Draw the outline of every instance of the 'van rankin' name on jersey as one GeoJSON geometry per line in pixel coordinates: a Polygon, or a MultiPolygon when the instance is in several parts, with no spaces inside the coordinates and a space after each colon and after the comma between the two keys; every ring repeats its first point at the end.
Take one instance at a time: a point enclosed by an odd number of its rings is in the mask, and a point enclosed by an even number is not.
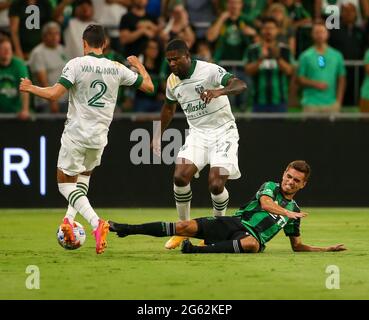
{"type": "Polygon", "coordinates": [[[101,67],[97,66],[88,66],[84,65],[86,66],[81,66],[82,70],[82,72],[96,73],[101,74],[114,75],[118,75],[118,68],[101,67]]]}

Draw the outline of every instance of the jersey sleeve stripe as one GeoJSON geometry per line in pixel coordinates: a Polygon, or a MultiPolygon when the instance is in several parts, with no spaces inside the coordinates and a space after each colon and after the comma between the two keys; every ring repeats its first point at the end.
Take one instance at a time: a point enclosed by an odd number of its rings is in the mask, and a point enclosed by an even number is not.
{"type": "Polygon", "coordinates": [[[135,82],[132,86],[136,88],[139,88],[141,85],[143,81],[143,78],[139,73],[135,82]]]}
{"type": "Polygon", "coordinates": [[[221,81],[221,85],[226,86],[230,78],[234,77],[233,74],[229,73],[226,73],[223,77],[221,81]]]}
{"type": "Polygon", "coordinates": [[[63,77],[60,77],[59,81],[57,82],[59,83],[65,87],[66,89],[70,89],[73,85],[74,84],[70,82],[70,81],[63,77]]]}

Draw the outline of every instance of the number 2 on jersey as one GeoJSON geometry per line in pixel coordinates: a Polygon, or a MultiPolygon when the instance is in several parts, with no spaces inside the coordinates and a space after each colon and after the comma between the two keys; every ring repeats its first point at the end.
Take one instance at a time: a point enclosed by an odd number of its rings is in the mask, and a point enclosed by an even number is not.
{"type": "Polygon", "coordinates": [[[88,105],[92,107],[97,107],[101,108],[104,107],[105,103],[99,102],[97,101],[106,93],[107,89],[107,85],[102,81],[98,80],[95,80],[91,83],[90,88],[94,88],[97,86],[101,87],[100,88],[100,91],[91,98],[88,101],[88,105]]]}

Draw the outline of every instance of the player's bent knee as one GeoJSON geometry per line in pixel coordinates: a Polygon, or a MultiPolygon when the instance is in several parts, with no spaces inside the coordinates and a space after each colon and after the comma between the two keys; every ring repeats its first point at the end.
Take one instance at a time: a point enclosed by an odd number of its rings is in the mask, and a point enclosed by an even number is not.
{"type": "Polygon", "coordinates": [[[212,194],[217,195],[223,192],[224,188],[224,186],[223,182],[219,181],[221,182],[213,182],[209,184],[209,190],[212,194]]]}
{"type": "Polygon", "coordinates": [[[175,173],[174,178],[174,184],[179,187],[182,187],[186,186],[190,183],[191,177],[189,177],[182,173],[175,173]]]}
{"type": "Polygon", "coordinates": [[[195,221],[193,220],[189,220],[191,221],[180,221],[176,223],[176,235],[185,236],[192,236],[197,230],[197,225],[195,221]]]}
{"type": "Polygon", "coordinates": [[[258,241],[253,237],[252,236],[248,236],[248,237],[241,239],[241,245],[245,253],[255,253],[259,252],[260,245],[258,241]]]}

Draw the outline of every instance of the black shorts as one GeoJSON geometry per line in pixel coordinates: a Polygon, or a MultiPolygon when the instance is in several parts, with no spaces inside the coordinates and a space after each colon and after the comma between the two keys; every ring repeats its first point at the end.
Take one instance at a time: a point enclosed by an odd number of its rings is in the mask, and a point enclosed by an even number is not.
{"type": "Polygon", "coordinates": [[[197,238],[204,239],[206,245],[227,240],[239,240],[246,237],[251,235],[245,227],[241,224],[240,218],[236,217],[225,217],[210,217],[193,219],[197,222],[198,227],[198,231],[195,237],[197,238]]]}

